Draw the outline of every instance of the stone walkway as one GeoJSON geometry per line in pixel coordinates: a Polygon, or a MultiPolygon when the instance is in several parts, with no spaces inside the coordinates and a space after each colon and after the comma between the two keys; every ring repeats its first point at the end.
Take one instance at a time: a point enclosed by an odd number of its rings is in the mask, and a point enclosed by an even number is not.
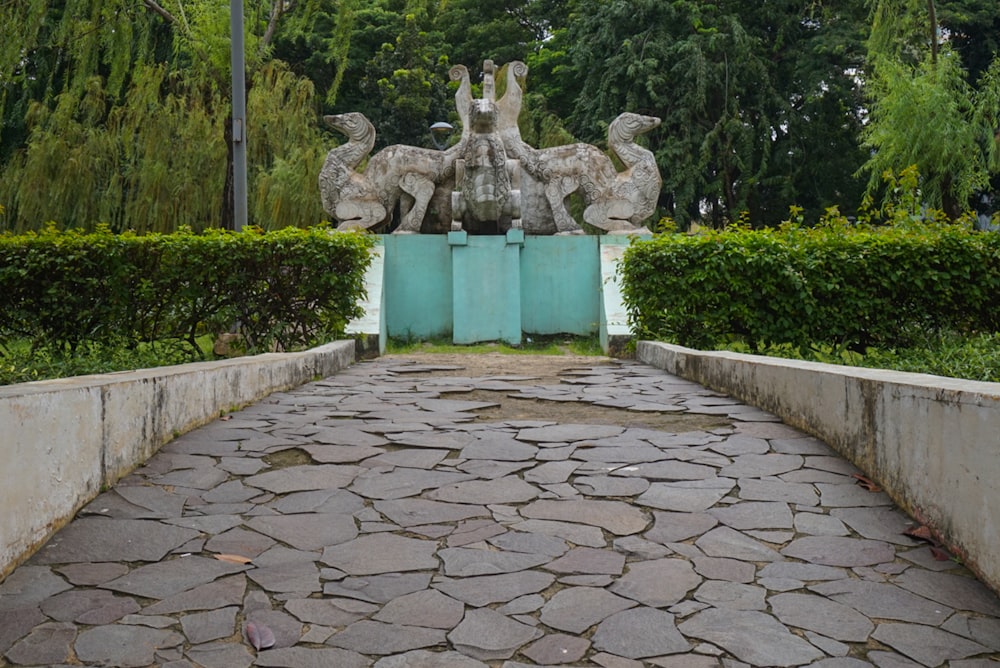
{"type": "MultiPolygon", "coordinates": [[[[0,587],[0,665],[73,666],[424,668],[518,667],[556,664],[610,668],[744,666],[999,667],[1000,600],[959,565],[902,532],[912,526],[883,493],[866,489],[852,467],[822,443],[778,422],[773,416],[647,366],[591,359],[592,368],[565,370],[557,379],[480,373],[391,356],[355,365],[337,376],[276,395],[169,443],[143,467],[98,498],[0,587]]],[[[508,361],[530,375],[538,358],[516,357],[508,361]]]]}

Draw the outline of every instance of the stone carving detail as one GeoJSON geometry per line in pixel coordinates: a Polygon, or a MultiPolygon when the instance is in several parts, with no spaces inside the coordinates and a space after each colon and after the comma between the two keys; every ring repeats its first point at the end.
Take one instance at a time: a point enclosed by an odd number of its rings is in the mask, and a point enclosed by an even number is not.
{"type": "Polygon", "coordinates": [[[502,233],[514,227],[532,234],[578,234],[584,232],[568,211],[569,198],[578,193],[584,205],[583,217],[587,224],[608,232],[639,231],[639,225],[654,212],[662,180],[651,152],[635,143],[634,138],[659,126],[659,118],[624,112],[609,125],[608,146],[627,168],[619,174],[610,157],[596,147],[582,143],[537,150],[522,140],[517,122],[524,94],[518,81],[527,75],[527,67],[517,60],[508,65],[505,95],[496,101],[493,62],[485,61],[482,99],[473,99],[468,69],[460,64],[449,71],[452,80],[461,82],[454,98],[463,131],[459,141],[444,152],[404,145],[392,145],[372,155],[363,173],[356,169],[374,148],[375,127],[359,112],[324,117],[327,122],[346,136],[348,142],[330,151],[318,178],[325,211],[344,229],[356,228],[378,230],[388,227],[397,204],[401,215],[396,233],[436,232],[463,229],[476,233],[502,233]]]}

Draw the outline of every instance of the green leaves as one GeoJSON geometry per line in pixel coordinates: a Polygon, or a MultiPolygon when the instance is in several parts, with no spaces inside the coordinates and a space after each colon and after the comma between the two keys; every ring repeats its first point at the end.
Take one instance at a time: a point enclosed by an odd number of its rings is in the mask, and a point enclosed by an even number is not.
{"type": "Polygon", "coordinates": [[[871,346],[888,348],[912,344],[927,331],[990,332],[1000,331],[1000,315],[993,305],[1000,288],[1000,235],[973,232],[957,225],[926,223],[879,228],[830,226],[807,230],[792,226],[777,230],[730,229],[696,236],[663,235],[646,242],[633,243],[622,262],[623,294],[636,335],[698,348],[716,348],[740,340],[754,352],[774,345],[805,351],[814,346],[864,352],[871,346]]]}
{"type": "Polygon", "coordinates": [[[197,336],[227,331],[237,321],[249,350],[259,352],[277,348],[288,350],[311,346],[341,337],[348,321],[361,314],[358,301],[363,295],[363,276],[370,259],[371,237],[319,227],[306,230],[291,228],[268,234],[254,228],[238,234],[215,230],[199,235],[187,230],[171,235],[113,235],[105,229],[89,234],[76,231],[60,232],[51,227],[39,233],[0,236],[0,341],[26,337],[36,346],[74,349],[82,344],[124,341],[132,345],[173,340],[187,341],[195,351],[197,336]]]}

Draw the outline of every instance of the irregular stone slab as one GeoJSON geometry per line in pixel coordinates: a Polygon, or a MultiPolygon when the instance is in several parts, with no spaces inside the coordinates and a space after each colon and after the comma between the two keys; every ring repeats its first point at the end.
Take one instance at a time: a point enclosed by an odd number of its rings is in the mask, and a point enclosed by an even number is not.
{"type": "Polygon", "coordinates": [[[96,562],[139,561],[157,562],[181,545],[197,537],[198,531],[150,520],[115,519],[92,517],[77,518],[61,530],[33,557],[33,562],[39,564],[96,562]]]}
{"type": "Polygon", "coordinates": [[[409,594],[389,602],[372,619],[387,623],[408,626],[416,626],[449,630],[453,628],[463,619],[465,607],[462,603],[443,594],[436,589],[432,589],[409,594]]]}
{"type": "Polygon", "coordinates": [[[476,517],[489,517],[490,513],[484,506],[448,503],[424,499],[407,499],[378,501],[374,503],[374,508],[399,526],[406,527],[454,522],[476,517]]]}
{"type": "Polygon", "coordinates": [[[782,555],[821,565],[852,567],[866,566],[893,561],[895,557],[895,551],[892,546],[881,541],[834,536],[808,536],[797,539],[781,550],[782,555]]]}
{"type": "Polygon", "coordinates": [[[515,439],[507,434],[493,433],[489,433],[476,436],[474,441],[462,448],[460,456],[465,459],[483,459],[501,461],[525,461],[533,459],[538,451],[537,447],[515,439]]]}
{"type": "Polygon", "coordinates": [[[307,436],[309,440],[319,444],[350,447],[355,448],[359,454],[370,452],[378,446],[384,446],[390,442],[386,439],[350,426],[323,427],[307,436]]]}
{"type": "Polygon", "coordinates": [[[266,472],[244,479],[244,484],[266,490],[278,494],[286,494],[290,492],[347,487],[362,470],[355,465],[312,464],[295,466],[266,472]]]}
{"type": "Polygon", "coordinates": [[[706,445],[722,440],[722,437],[705,431],[696,430],[686,432],[674,433],[650,431],[644,434],[643,438],[658,447],[666,449],[673,448],[685,448],[706,445]]]}
{"type": "Polygon", "coordinates": [[[319,579],[319,570],[313,562],[292,562],[273,566],[259,567],[248,572],[247,576],[266,591],[274,593],[304,593],[318,592],[322,589],[319,579]]]}
{"type": "Polygon", "coordinates": [[[406,449],[383,453],[366,459],[361,466],[368,467],[388,466],[397,467],[414,468],[428,470],[432,469],[448,455],[449,449],[406,449]]]}
{"type": "MultiPolygon", "coordinates": [[[[200,497],[205,501],[209,503],[240,503],[251,499],[260,495],[260,490],[255,488],[245,486],[240,480],[233,480],[221,484],[201,494],[200,497]]],[[[178,512],[174,516],[182,514],[178,512]]]]}
{"type": "Polygon", "coordinates": [[[793,527],[793,519],[791,511],[786,503],[776,502],[744,502],[721,508],[713,508],[706,511],[724,524],[738,530],[759,529],[788,529],[793,527]]]}
{"type": "Polygon", "coordinates": [[[509,601],[528,594],[532,594],[545,590],[556,580],[554,575],[533,570],[519,572],[506,574],[443,580],[436,581],[433,586],[452,597],[473,606],[480,607],[496,603],[509,601]]]}
{"type": "Polygon", "coordinates": [[[397,625],[368,620],[361,620],[336,633],[327,640],[326,644],[354,651],[362,654],[377,655],[395,654],[415,649],[443,644],[447,641],[444,630],[397,625]]]}
{"type": "MultiPolygon", "coordinates": [[[[262,597],[261,607],[257,608],[252,598],[248,597],[244,604],[244,614],[247,621],[265,626],[273,632],[275,639],[274,648],[292,647],[301,640],[304,627],[300,621],[284,611],[271,609],[266,597],[262,597]]],[[[246,625],[244,625],[244,636],[246,636],[246,625]]]]}
{"type": "Polygon", "coordinates": [[[760,571],[759,576],[766,578],[791,578],[803,581],[838,580],[850,577],[850,573],[842,568],[797,562],[780,561],[765,565],[760,571]]]}
{"type": "Polygon", "coordinates": [[[856,484],[839,484],[815,483],[821,494],[820,502],[825,507],[857,507],[890,506],[894,503],[884,492],[871,492],[856,484]]]}
{"type": "Polygon", "coordinates": [[[772,617],[762,612],[729,610],[710,608],[697,613],[677,627],[681,633],[708,641],[725,649],[741,660],[753,665],[782,666],[796,666],[810,663],[825,656],[821,651],[792,633],[772,617]]]}
{"type": "Polygon", "coordinates": [[[232,515],[215,514],[204,516],[177,517],[164,520],[165,523],[188,528],[201,533],[205,533],[213,535],[221,533],[238,526],[242,524],[243,518],[238,515],[232,515]]]}
{"type": "Polygon", "coordinates": [[[310,551],[344,543],[357,537],[358,530],[352,517],[334,513],[303,513],[305,514],[256,516],[246,522],[246,526],[252,529],[300,550],[310,551]]]}
{"type": "Polygon", "coordinates": [[[802,467],[803,459],[800,455],[790,454],[744,454],[736,457],[731,465],[722,468],[719,472],[719,476],[734,478],[761,478],[769,476],[776,476],[802,467]]]}
{"type": "Polygon", "coordinates": [[[430,569],[438,569],[439,563],[435,556],[437,542],[410,538],[387,533],[380,533],[360,537],[350,542],[324,549],[321,561],[352,575],[367,575],[430,569]]]}
{"type": "Polygon", "coordinates": [[[900,511],[893,508],[879,507],[877,508],[836,508],[830,511],[830,515],[844,522],[864,538],[873,539],[905,546],[912,546],[919,543],[902,533],[914,526],[913,521],[900,511]]]}
{"type": "Polygon", "coordinates": [[[255,666],[275,668],[365,668],[370,665],[370,660],[357,652],[334,648],[315,649],[303,647],[292,647],[288,648],[271,649],[258,653],[254,662],[255,666]]]}
{"type": "Polygon", "coordinates": [[[786,625],[814,631],[830,638],[848,642],[866,642],[874,627],[871,621],[864,615],[847,606],[825,598],[806,594],[787,593],[773,596],[768,600],[772,613],[786,625]]]}
{"type": "Polygon", "coordinates": [[[563,556],[546,564],[543,568],[557,573],[578,574],[597,574],[620,575],[624,569],[625,561],[625,555],[611,550],[585,547],[578,547],[570,550],[563,556]]]}
{"type": "Polygon", "coordinates": [[[220,641],[205,644],[190,648],[185,654],[198,666],[204,668],[249,668],[254,662],[254,657],[251,653],[251,649],[246,645],[220,641]]]}
{"type": "Polygon", "coordinates": [[[184,495],[167,492],[163,487],[147,485],[120,485],[113,491],[130,503],[152,511],[151,517],[167,518],[172,517],[179,517],[182,513],[186,500],[184,495]]]}
{"type": "Polygon", "coordinates": [[[284,606],[287,611],[301,621],[306,623],[330,627],[344,627],[368,616],[379,609],[378,606],[358,600],[335,598],[303,598],[288,600],[284,606]]]}
{"type": "Polygon", "coordinates": [[[834,517],[817,513],[811,513],[803,512],[797,514],[794,519],[794,527],[797,532],[811,535],[828,536],[846,536],[850,533],[842,521],[834,517]]]}
{"type": "Polygon", "coordinates": [[[541,622],[553,628],[570,633],[580,634],[590,627],[616,613],[637,606],[636,602],[616,595],[602,588],[588,587],[573,587],[557,591],[542,608],[540,616],[541,622]]]}
{"type": "Polygon", "coordinates": [[[571,457],[576,460],[592,462],[628,464],[636,465],[660,460],[666,457],[662,450],[649,444],[607,447],[602,446],[591,447],[588,442],[587,447],[578,446],[571,457]]]}
{"type": "Polygon", "coordinates": [[[511,528],[519,532],[536,533],[558,537],[576,545],[592,547],[602,547],[607,544],[602,531],[599,527],[563,522],[531,519],[513,524],[511,528]]]}
{"type": "Polygon", "coordinates": [[[670,459],[672,460],[632,465],[619,468],[611,473],[616,476],[639,477],[649,480],[662,481],[702,481],[716,478],[717,468],[701,464],[694,464],[670,459]]]}
{"type": "Polygon", "coordinates": [[[870,618],[887,619],[938,626],[954,612],[952,608],[916,595],[893,584],[863,581],[854,579],[838,579],[810,586],[810,590],[857,610],[870,618]]]}
{"type": "Polygon", "coordinates": [[[234,554],[250,558],[256,557],[276,544],[274,540],[259,533],[237,527],[213,537],[205,544],[204,549],[210,552],[226,554],[234,554]]]}
{"type": "Polygon", "coordinates": [[[508,531],[500,535],[488,538],[490,544],[503,550],[546,555],[552,557],[559,557],[566,553],[570,548],[562,538],[541,534],[529,533],[518,531],[508,531]]]}
{"type": "Polygon", "coordinates": [[[611,585],[610,590],[617,594],[652,607],[665,607],[675,604],[685,597],[688,592],[701,584],[702,579],[695,573],[687,560],[666,558],[649,561],[634,562],[629,565],[628,572],[611,585]]]}
{"type": "Polygon", "coordinates": [[[198,644],[230,636],[236,631],[236,615],[239,609],[236,605],[211,611],[186,615],[181,618],[181,624],[184,634],[190,643],[198,644]]]}
{"type": "Polygon", "coordinates": [[[363,577],[350,577],[338,582],[327,582],[324,586],[324,594],[328,596],[336,596],[376,603],[384,603],[404,595],[427,588],[431,578],[431,573],[395,573],[363,577]]]}
{"type": "Polygon", "coordinates": [[[976,612],[996,617],[1000,615],[1000,599],[976,579],[947,573],[933,572],[910,568],[896,579],[896,584],[918,595],[958,609],[976,612]]]}
{"type": "Polygon", "coordinates": [[[509,658],[522,646],[540,637],[543,633],[534,627],[518,622],[489,608],[477,608],[468,612],[463,620],[448,636],[455,649],[462,653],[484,661],[509,658]]]}
{"type": "Polygon", "coordinates": [[[642,478],[617,478],[609,476],[582,476],[575,479],[573,484],[580,492],[589,496],[595,496],[626,497],[641,494],[649,488],[650,483],[642,478]]]}
{"type": "Polygon", "coordinates": [[[663,611],[645,607],[640,607],[614,614],[599,624],[593,637],[594,647],[618,656],[636,659],[687,652],[690,648],[690,644],[675,628],[673,615],[663,611]]]}
{"type": "Polygon", "coordinates": [[[694,593],[695,599],[717,608],[731,610],[765,610],[766,606],[764,600],[766,591],[761,587],[745,584],[722,581],[708,580],[694,593]]]}
{"type": "Polygon", "coordinates": [[[937,666],[947,661],[953,661],[989,651],[989,649],[975,642],[936,628],[910,624],[884,623],[878,626],[872,637],[926,666],[937,666]]]}
{"type": "Polygon", "coordinates": [[[23,637],[36,626],[48,620],[37,607],[31,606],[22,608],[16,608],[0,612],[0,655],[4,654],[14,643],[23,637]]]}
{"type": "Polygon", "coordinates": [[[248,570],[250,566],[195,556],[181,558],[150,564],[133,570],[126,575],[104,584],[102,588],[128,593],[149,598],[163,599],[213,581],[223,576],[248,570]]]}
{"type": "Polygon", "coordinates": [[[743,561],[757,562],[766,561],[778,561],[782,559],[781,554],[752,538],[729,527],[718,527],[701,536],[694,544],[709,556],[732,558],[743,561]]]}
{"type": "Polygon", "coordinates": [[[444,563],[444,571],[446,575],[459,577],[510,573],[527,570],[551,561],[553,557],[543,554],[483,550],[470,548],[444,548],[437,553],[444,563]]]}
{"type": "Polygon", "coordinates": [[[128,572],[128,565],[116,563],[81,563],[54,568],[74,585],[83,586],[89,586],[98,585],[121,576],[128,572]]]}
{"type": "Polygon", "coordinates": [[[246,589],[246,577],[242,574],[226,577],[165,599],[145,608],[141,613],[145,615],[162,615],[193,610],[200,610],[213,609],[229,605],[238,605],[242,602],[246,589]]]}
{"type": "Polygon", "coordinates": [[[445,485],[425,495],[429,499],[440,501],[457,503],[504,504],[524,503],[537,497],[540,492],[538,488],[515,476],[507,476],[492,480],[476,480],[445,485]]]}
{"type": "Polygon", "coordinates": [[[707,447],[711,450],[730,457],[747,454],[755,454],[762,455],[767,453],[772,449],[767,440],[743,435],[733,435],[718,443],[713,443],[707,447]]]}
{"type": "Polygon", "coordinates": [[[544,442],[549,443],[594,440],[616,436],[624,432],[626,428],[612,425],[578,424],[559,424],[549,426],[524,429],[520,430],[517,436],[518,440],[533,442],[544,442]]]}
{"type": "Polygon", "coordinates": [[[56,621],[68,622],[73,621],[92,625],[109,624],[126,615],[137,612],[140,608],[133,598],[125,597],[117,597],[109,591],[90,589],[86,590],[74,589],[59,594],[40,603],[40,610],[56,621]]]}
{"type": "Polygon", "coordinates": [[[675,511],[682,513],[697,513],[708,509],[717,503],[732,490],[735,485],[735,481],[723,478],[709,478],[704,480],[675,482],[676,483],[652,483],[647,491],[636,499],[636,503],[662,510],[675,511]]]}
{"type": "Polygon", "coordinates": [[[97,627],[81,632],[74,645],[75,652],[81,661],[104,665],[112,665],[124,668],[138,668],[155,664],[157,650],[181,645],[184,641],[183,637],[173,632],[139,626],[111,625],[97,627]]]}
{"type": "Polygon", "coordinates": [[[274,510],[281,514],[291,515],[311,512],[337,514],[353,514],[365,507],[365,499],[349,491],[342,489],[320,490],[297,492],[286,495],[269,504],[274,510]]]}
{"type": "Polygon", "coordinates": [[[580,462],[567,460],[565,461],[550,461],[539,465],[525,472],[523,477],[528,482],[540,484],[550,484],[566,482],[574,471],[580,467],[580,462]]]}
{"type": "Polygon", "coordinates": [[[198,468],[175,471],[159,476],[153,476],[152,480],[158,485],[201,490],[211,490],[227,480],[229,476],[227,472],[217,468],[213,465],[198,468]]]}
{"type": "Polygon", "coordinates": [[[72,623],[52,623],[37,625],[29,634],[13,644],[13,646],[3,655],[16,664],[41,666],[61,664],[69,661],[72,655],[71,647],[78,631],[72,623]]]}
{"type": "Polygon", "coordinates": [[[387,434],[395,444],[421,448],[443,448],[451,450],[461,450],[476,441],[475,435],[465,432],[450,432],[442,433],[438,431],[433,433],[420,432],[387,434]]]}
{"type": "Polygon", "coordinates": [[[399,499],[417,495],[426,490],[470,480],[474,476],[452,471],[437,471],[403,468],[386,472],[378,471],[371,471],[363,473],[356,478],[349,489],[362,496],[373,499],[399,499]]]}
{"type": "Polygon", "coordinates": [[[612,548],[623,554],[628,558],[633,557],[637,560],[650,560],[659,559],[667,556],[673,552],[670,549],[664,546],[637,536],[628,536],[615,539],[612,543],[612,548]]]}
{"type": "Polygon", "coordinates": [[[741,499],[750,500],[784,502],[807,506],[816,506],[819,502],[819,498],[812,484],[766,481],[749,478],[739,480],[739,495],[741,499]]]}
{"type": "Polygon", "coordinates": [[[732,559],[716,557],[701,556],[693,559],[694,570],[700,575],[708,579],[732,582],[748,583],[753,581],[756,570],[754,564],[732,559]]]}
{"type": "Polygon", "coordinates": [[[644,530],[649,523],[649,518],[640,510],[628,504],[618,501],[577,500],[568,501],[538,500],[521,509],[521,514],[528,518],[574,522],[601,527],[616,535],[630,535],[644,530]]]}
{"type": "Polygon", "coordinates": [[[464,412],[480,410],[486,408],[501,406],[498,402],[443,399],[421,399],[416,402],[417,406],[425,411],[440,412],[464,412]]]}
{"type": "Polygon", "coordinates": [[[677,543],[692,537],[702,535],[716,526],[718,522],[713,516],[704,513],[668,512],[654,512],[654,526],[645,535],[649,540],[664,544],[677,543]]]}
{"type": "Polygon", "coordinates": [[[941,628],[947,631],[964,637],[989,647],[994,650],[1000,651],[1000,619],[994,618],[986,618],[959,613],[951,617],[941,628]]]}
{"type": "Polygon", "coordinates": [[[547,634],[539,640],[524,648],[521,653],[537,663],[543,665],[548,665],[570,663],[581,659],[590,647],[590,641],[584,638],[562,634],[547,634]]]}
{"type": "Polygon", "coordinates": [[[481,662],[454,651],[439,652],[435,653],[425,650],[414,650],[406,653],[380,659],[374,664],[375,668],[488,668],[487,664],[481,662]]]}

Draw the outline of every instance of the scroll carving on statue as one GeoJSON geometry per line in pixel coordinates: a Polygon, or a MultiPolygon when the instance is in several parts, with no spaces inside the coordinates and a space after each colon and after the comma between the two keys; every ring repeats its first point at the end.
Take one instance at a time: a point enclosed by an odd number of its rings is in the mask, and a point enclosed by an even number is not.
{"type": "Polygon", "coordinates": [[[375,129],[362,113],[353,112],[344,114],[325,116],[323,120],[349,138],[346,143],[329,151],[319,175],[319,185],[324,211],[337,221],[339,229],[368,229],[383,222],[387,216],[387,209],[372,183],[355,169],[367,156],[373,148],[375,139],[375,129]]]}

